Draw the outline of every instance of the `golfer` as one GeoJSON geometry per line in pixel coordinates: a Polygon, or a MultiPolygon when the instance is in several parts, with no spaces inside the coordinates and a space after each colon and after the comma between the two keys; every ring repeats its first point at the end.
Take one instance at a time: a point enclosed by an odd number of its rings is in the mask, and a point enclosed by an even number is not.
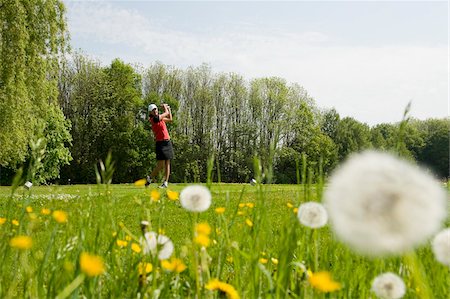
{"type": "Polygon", "coordinates": [[[162,104],[163,109],[165,113],[159,114],[157,106],[154,104],[150,104],[148,108],[149,112],[149,120],[152,126],[152,130],[154,134],[156,142],[156,152],[157,164],[151,174],[147,178],[146,186],[152,183],[152,180],[154,180],[160,171],[164,168],[164,180],[160,188],[167,188],[170,174],[170,160],[174,157],[173,149],[169,134],[166,126],[166,122],[172,122],[172,116],[170,108],[167,104],[162,104]]]}

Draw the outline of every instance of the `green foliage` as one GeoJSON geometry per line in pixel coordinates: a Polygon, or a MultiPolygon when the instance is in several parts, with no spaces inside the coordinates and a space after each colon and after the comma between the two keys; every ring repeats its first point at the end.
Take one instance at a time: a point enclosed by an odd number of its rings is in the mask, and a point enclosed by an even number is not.
{"type": "Polygon", "coordinates": [[[432,170],[434,174],[441,178],[448,178],[449,176],[449,133],[449,127],[450,123],[449,119],[431,119],[415,124],[420,127],[421,127],[424,133],[424,143],[417,150],[417,158],[419,162],[424,164],[432,170]]]}
{"type": "Polygon", "coordinates": [[[361,123],[354,119],[350,117],[344,117],[339,123],[336,130],[336,137],[335,142],[337,146],[338,152],[338,156],[339,162],[346,158],[349,154],[353,152],[357,152],[370,147],[370,130],[368,125],[361,123]]]}
{"type": "MultiPolygon", "coordinates": [[[[356,254],[335,238],[329,226],[314,230],[300,224],[293,209],[302,203],[319,198],[304,196],[303,185],[258,185],[245,187],[241,184],[211,184],[213,203],[209,209],[195,216],[181,207],[179,201],[169,200],[164,190],[158,203],[149,199],[151,190],[128,185],[111,185],[106,189],[93,185],[57,186],[32,187],[32,195],[19,186],[16,193],[21,195],[9,196],[11,188],[0,187],[1,231],[0,253],[2,260],[0,267],[0,298],[54,298],[80,277],[80,256],[83,251],[101,257],[106,271],[97,277],[86,277],[67,294],[73,297],[128,298],[142,297],[177,298],[210,298],[219,297],[224,294],[210,292],[204,287],[210,279],[217,278],[232,285],[242,298],[370,298],[375,296],[370,287],[374,278],[384,272],[396,272],[405,282],[406,290],[405,299],[420,298],[422,289],[418,290],[412,270],[401,257],[367,258],[356,254]],[[180,273],[166,271],[159,260],[152,255],[133,251],[132,244],[140,244],[141,233],[140,220],[148,220],[152,231],[162,231],[174,244],[174,255],[188,267],[180,273]],[[334,280],[341,284],[342,288],[332,293],[323,293],[311,286],[306,270],[330,272],[334,280]],[[211,226],[210,245],[203,249],[193,241],[195,223],[206,222],[211,226]],[[18,234],[32,237],[32,248],[21,250],[10,246],[9,241],[18,234]],[[67,212],[67,222],[60,223],[53,217],[42,212],[42,208],[67,212]],[[150,263],[154,266],[150,273],[140,277],[138,266],[140,262],[150,263]],[[225,208],[223,215],[215,212],[217,207],[225,208]],[[11,220],[17,220],[17,226],[11,220]]],[[[428,276],[433,298],[449,298],[450,284],[447,267],[438,263],[433,255],[430,244],[425,244],[415,251],[428,276]]],[[[171,191],[180,192],[186,185],[171,186],[171,191]]]]}
{"type": "Polygon", "coordinates": [[[36,178],[38,183],[58,177],[60,166],[67,163],[71,158],[70,154],[64,144],[71,141],[68,133],[69,125],[59,110],[57,99],[57,82],[56,77],[59,67],[60,60],[66,49],[66,28],[64,16],[65,8],[61,1],[50,0],[48,1],[2,1],[0,12],[0,136],[0,164],[14,169],[30,157],[29,145],[31,140],[43,137],[47,140],[47,153],[42,162],[43,166],[42,171],[36,178]]]}

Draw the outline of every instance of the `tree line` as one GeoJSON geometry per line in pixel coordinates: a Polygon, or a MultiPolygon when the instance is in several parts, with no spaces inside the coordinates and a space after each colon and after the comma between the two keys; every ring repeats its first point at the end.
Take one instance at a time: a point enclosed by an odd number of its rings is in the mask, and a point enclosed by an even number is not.
{"type": "Polygon", "coordinates": [[[213,180],[224,182],[247,182],[256,175],[254,157],[258,157],[261,170],[266,182],[289,183],[312,181],[330,172],[351,153],[370,148],[394,151],[429,168],[437,177],[444,178],[448,177],[449,154],[449,119],[406,119],[394,124],[381,124],[371,127],[350,117],[341,117],[335,109],[320,109],[305,89],[298,84],[291,84],[282,78],[270,77],[248,80],[236,73],[215,73],[208,64],[182,69],[156,62],[147,67],[131,65],[117,59],[105,66],[81,53],[72,51],[68,57],[67,34],[63,17],[65,7],[58,1],[47,1],[43,8],[33,10],[29,1],[23,1],[21,11],[13,4],[5,3],[1,10],[0,45],[2,61],[0,65],[0,183],[10,183],[14,172],[22,165],[35,170],[33,180],[38,183],[95,183],[94,166],[111,152],[116,167],[114,183],[131,182],[148,174],[155,164],[154,139],[147,118],[147,104],[169,103],[175,120],[168,126],[176,154],[172,164],[171,182],[197,182],[206,180],[208,160],[211,164],[213,180]]]}

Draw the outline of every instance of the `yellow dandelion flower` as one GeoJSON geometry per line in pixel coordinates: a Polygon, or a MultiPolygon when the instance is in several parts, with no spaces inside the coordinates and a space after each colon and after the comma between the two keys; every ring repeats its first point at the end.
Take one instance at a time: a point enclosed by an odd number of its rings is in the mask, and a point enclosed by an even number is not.
{"type": "Polygon", "coordinates": [[[210,240],[208,236],[204,234],[199,234],[194,238],[194,242],[204,247],[208,247],[209,246],[211,241],[210,240]]]}
{"type": "Polygon", "coordinates": [[[13,248],[24,250],[29,249],[32,247],[33,242],[31,237],[27,236],[17,236],[15,237],[14,237],[10,240],[9,245],[13,248]]]}
{"type": "Polygon", "coordinates": [[[169,199],[170,200],[174,200],[172,201],[178,200],[179,196],[179,193],[175,191],[167,190],[167,195],[169,199]]]}
{"type": "Polygon", "coordinates": [[[139,253],[142,251],[141,247],[136,243],[132,243],[131,246],[131,248],[134,252],[139,253]]]}
{"type": "Polygon", "coordinates": [[[51,214],[51,210],[46,208],[44,208],[41,210],[41,214],[46,215],[50,215],[51,214]]]}
{"type": "Polygon", "coordinates": [[[100,256],[94,255],[88,254],[90,253],[83,252],[80,256],[80,267],[82,271],[86,274],[91,277],[97,276],[102,274],[105,272],[105,268],[103,260],[100,256]]]}
{"type": "Polygon", "coordinates": [[[131,236],[127,235],[125,237],[126,242],[127,241],[131,241],[132,240],[131,236]]]}
{"type": "Polygon", "coordinates": [[[210,234],[211,232],[211,228],[209,224],[205,222],[201,223],[196,224],[195,230],[197,234],[211,235],[210,234]]]}
{"type": "Polygon", "coordinates": [[[246,204],[244,203],[239,203],[238,207],[239,205],[239,208],[242,208],[246,206],[246,204]]]}
{"type": "Polygon", "coordinates": [[[156,202],[159,201],[160,197],[161,197],[160,193],[156,190],[152,190],[150,196],[152,201],[156,202]]]}
{"type": "Polygon", "coordinates": [[[239,299],[240,297],[238,293],[235,288],[231,285],[220,281],[217,279],[211,279],[205,286],[206,289],[213,291],[218,291],[224,295],[226,295],[228,299],[239,299]]]}
{"type": "Polygon", "coordinates": [[[144,179],[140,179],[134,182],[134,185],[137,186],[144,186],[146,183],[147,182],[145,178],[144,179]]]}
{"type": "Polygon", "coordinates": [[[19,226],[19,221],[15,219],[14,218],[11,222],[13,225],[18,226],[19,226]]]}
{"type": "Polygon", "coordinates": [[[158,234],[163,235],[165,235],[165,230],[161,228],[158,229],[158,234]]]}
{"type": "Polygon", "coordinates": [[[260,252],[261,255],[266,256],[268,254],[265,252],[260,252]]]}
{"type": "Polygon", "coordinates": [[[215,212],[218,214],[223,214],[225,212],[225,208],[223,207],[219,207],[215,209],[215,212]]]}
{"type": "Polygon", "coordinates": [[[1,225],[5,223],[7,219],[6,218],[0,217],[0,225],[1,225]]]}
{"type": "Polygon", "coordinates": [[[294,207],[292,203],[289,202],[286,204],[288,208],[293,208],[294,207]]]}
{"type": "Polygon", "coordinates": [[[26,209],[27,212],[29,213],[33,212],[33,208],[31,206],[27,206],[26,209]]]}
{"type": "Polygon", "coordinates": [[[53,213],[53,218],[59,223],[66,223],[68,220],[68,216],[66,212],[61,210],[55,210],[53,213]]]}
{"type": "Polygon", "coordinates": [[[244,211],[238,211],[237,214],[238,216],[242,216],[245,215],[244,211]]]}
{"type": "Polygon", "coordinates": [[[253,203],[246,203],[246,206],[249,208],[254,208],[255,204],[253,203]]]}
{"type": "Polygon", "coordinates": [[[249,219],[247,218],[245,221],[246,224],[250,227],[252,227],[253,226],[253,222],[249,219]]]}
{"type": "Polygon", "coordinates": [[[271,260],[271,261],[274,265],[278,265],[279,262],[278,259],[272,257],[271,260]]]}
{"type": "Polygon", "coordinates": [[[174,257],[172,257],[170,261],[166,260],[161,261],[161,266],[166,270],[172,272],[180,273],[184,271],[187,267],[183,262],[182,260],[174,257]]]}
{"type": "Polygon", "coordinates": [[[329,272],[323,271],[322,272],[312,273],[308,278],[310,285],[319,290],[322,292],[332,292],[340,289],[341,287],[340,283],[333,281],[329,272]]]}
{"type": "Polygon", "coordinates": [[[260,258],[259,261],[261,264],[267,264],[268,260],[269,259],[264,258],[260,258]]]}
{"type": "Polygon", "coordinates": [[[233,257],[231,256],[229,256],[225,259],[230,263],[234,262],[233,261],[233,257]]]}
{"type": "Polygon", "coordinates": [[[127,246],[128,244],[128,242],[123,240],[118,240],[120,239],[116,240],[116,244],[120,247],[122,248],[127,246]]]}
{"type": "Polygon", "coordinates": [[[123,222],[121,221],[118,223],[119,227],[123,228],[125,226],[123,222]]]}
{"type": "Polygon", "coordinates": [[[293,210],[294,214],[297,214],[298,212],[298,208],[294,208],[293,210]]]}
{"type": "Polygon", "coordinates": [[[32,220],[36,220],[37,219],[37,215],[34,213],[32,212],[28,214],[30,219],[32,220]]]}
{"type": "Polygon", "coordinates": [[[117,235],[117,232],[113,232],[112,235],[114,237],[118,236],[117,235]]]}
{"type": "Polygon", "coordinates": [[[138,271],[140,275],[148,274],[148,273],[152,272],[153,268],[153,265],[150,263],[148,263],[142,262],[138,264],[138,271]]]}

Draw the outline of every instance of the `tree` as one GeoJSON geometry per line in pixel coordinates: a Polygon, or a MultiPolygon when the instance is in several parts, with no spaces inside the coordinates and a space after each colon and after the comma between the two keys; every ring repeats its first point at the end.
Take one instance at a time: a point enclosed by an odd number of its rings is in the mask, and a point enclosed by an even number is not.
{"type": "Polygon", "coordinates": [[[72,150],[74,157],[74,162],[64,169],[64,179],[70,179],[74,182],[95,182],[94,166],[99,159],[106,157],[111,150],[116,169],[114,178],[115,182],[127,182],[138,177],[143,177],[151,166],[153,142],[150,131],[145,129],[146,123],[138,118],[143,105],[141,97],[141,78],[130,65],[124,63],[119,60],[114,60],[109,67],[103,68],[97,63],[92,61],[81,55],[75,55],[64,80],[68,80],[73,85],[69,92],[61,93],[69,98],[63,101],[69,103],[70,109],[65,109],[73,124],[72,130],[73,142],[72,150]]]}
{"type": "Polygon", "coordinates": [[[424,133],[425,144],[418,155],[418,161],[431,169],[435,174],[441,178],[449,178],[449,119],[429,119],[418,125],[424,133]]]}
{"type": "Polygon", "coordinates": [[[338,158],[340,162],[347,157],[350,153],[360,151],[367,148],[371,147],[370,138],[370,130],[368,125],[361,123],[354,119],[350,117],[345,117],[340,121],[336,131],[336,139],[333,141],[336,143],[338,151],[338,158]]]}
{"type": "Polygon", "coordinates": [[[64,16],[65,10],[63,3],[57,0],[39,1],[2,1],[0,12],[0,142],[0,165],[14,168],[30,156],[29,143],[43,136],[47,151],[43,161],[44,168],[41,174],[41,181],[57,177],[59,173],[59,167],[70,160],[70,154],[65,147],[71,142],[68,132],[70,125],[64,118],[59,108],[57,100],[57,76],[61,59],[66,49],[66,40],[67,34],[64,16]]]}

